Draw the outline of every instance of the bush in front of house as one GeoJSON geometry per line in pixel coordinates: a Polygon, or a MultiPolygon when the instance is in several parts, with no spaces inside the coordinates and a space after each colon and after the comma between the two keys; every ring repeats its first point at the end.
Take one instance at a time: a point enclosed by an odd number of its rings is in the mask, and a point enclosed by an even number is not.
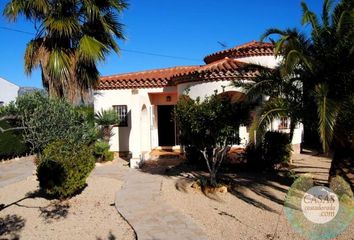
{"type": "Polygon", "coordinates": [[[92,149],[93,148],[81,143],[71,143],[64,140],[60,140],[52,143],[47,146],[42,153],[39,159],[39,163],[37,169],[37,175],[40,187],[48,196],[59,198],[66,198],[72,196],[85,187],[87,178],[95,166],[95,160],[92,153],[92,149]]]}
{"type": "Polygon", "coordinates": [[[100,162],[104,162],[111,161],[114,159],[114,153],[112,152],[110,152],[110,146],[107,142],[103,141],[97,141],[94,146],[94,150],[93,153],[96,159],[96,161],[100,162]]]}
{"type": "Polygon", "coordinates": [[[247,161],[247,165],[250,166],[248,167],[254,170],[262,170],[266,168],[266,164],[263,158],[262,146],[261,144],[257,145],[253,143],[249,143],[246,148],[245,151],[245,157],[247,161]]]}
{"type": "Polygon", "coordinates": [[[81,143],[89,145],[94,143],[97,137],[97,131],[93,122],[92,116],[90,116],[80,109],[71,105],[66,101],[62,99],[49,98],[47,95],[39,92],[34,92],[23,95],[17,98],[16,102],[5,107],[1,114],[3,116],[5,115],[15,117],[17,120],[16,126],[24,128],[21,132],[26,143],[30,146],[33,153],[41,153],[46,146],[52,142],[60,139],[64,139],[71,142],[81,143]]]}
{"type": "Polygon", "coordinates": [[[292,147],[289,138],[289,134],[273,131],[268,131],[264,136],[262,143],[257,145],[253,143],[248,144],[245,150],[245,158],[246,156],[248,166],[252,169],[257,170],[262,170],[268,168],[273,168],[275,165],[283,163],[289,163],[291,158],[292,147]]]}
{"type": "Polygon", "coordinates": [[[289,163],[291,158],[291,154],[292,148],[289,138],[289,134],[273,131],[269,131],[265,134],[263,144],[263,157],[265,162],[267,166],[273,166],[277,164],[284,163],[289,163]]]}
{"type": "Polygon", "coordinates": [[[216,91],[212,96],[206,97],[202,102],[200,98],[194,100],[185,95],[180,97],[175,109],[174,113],[180,132],[180,141],[182,146],[186,146],[186,157],[193,161],[203,160],[209,172],[209,183],[212,187],[217,185],[217,175],[220,168],[230,149],[230,146],[235,138],[235,134],[241,124],[247,124],[249,120],[249,105],[242,103],[234,103],[228,95],[218,95],[216,91]]]}
{"type": "Polygon", "coordinates": [[[186,145],[184,150],[186,159],[188,162],[189,163],[199,165],[197,164],[203,163],[204,165],[204,161],[202,153],[194,146],[190,145],[187,146],[186,145]]]}
{"type": "Polygon", "coordinates": [[[26,127],[24,136],[26,141],[31,144],[33,151],[37,153],[42,151],[48,144],[60,139],[64,139],[69,142],[81,143],[88,145],[92,144],[96,139],[96,131],[94,125],[89,122],[86,115],[82,113],[74,107],[64,100],[58,99],[45,98],[43,102],[39,103],[32,111],[28,111],[23,114],[24,126],[26,127]]]}

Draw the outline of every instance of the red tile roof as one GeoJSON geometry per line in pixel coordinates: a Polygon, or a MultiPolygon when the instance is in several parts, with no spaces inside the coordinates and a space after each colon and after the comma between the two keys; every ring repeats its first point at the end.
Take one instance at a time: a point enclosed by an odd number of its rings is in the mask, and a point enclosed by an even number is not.
{"type": "Polygon", "coordinates": [[[200,66],[184,66],[182,67],[176,67],[161,69],[152,70],[137,72],[107,76],[101,77],[99,84],[96,89],[100,90],[115,89],[123,89],[146,88],[151,88],[164,87],[170,85],[172,77],[179,74],[183,74],[187,73],[192,72],[200,66]]]}
{"type": "Polygon", "coordinates": [[[217,52],[209,55],[204,58],[205,63],[209,64],[215,61],[220,60],[226,57],[235,58],[239,58],[255,56],[265,56],[274,55],[274,45],[271,43],[253,41],[248,43],[229,49],[217,52]]]}
{"type": "Polygon", "coordinates": [[[116,89],[152,88],[169,86],[185,82],[204,81],[231,80],[253,78],[257,73],[257,71],[251,68],[246,68],[247,64],[237,60],[234,58],[239,58],[253,56],[265,56],[274,54],[274,48],[273,44],[254,41],[242,45],[209,55],[203,60],[208,64],[201,66],[186,66],[152,70],[101,77],[99,85],[95,88],[99,90],[116,89]]]}
{"type": "Polygon", "coordinates": [[[179,83],[197,81],[208,81],[223,80],[227,80],[246,79],[255,77],[257,73],[256,69],[249,68],[247,63],[241,62],[237,60],[226,57],[226,58],[222,59],[200,67],[195,70],[195,71],[187,73],[182,73],[177,75],[173,77],[174,82],[179,83]]]}

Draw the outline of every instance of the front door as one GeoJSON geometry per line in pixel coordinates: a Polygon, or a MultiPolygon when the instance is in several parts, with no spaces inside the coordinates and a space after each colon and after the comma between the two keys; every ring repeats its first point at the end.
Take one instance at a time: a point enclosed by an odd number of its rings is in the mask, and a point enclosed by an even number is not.
{"type": "Polygon", "coordinates": [[[169,105],[165,106],[157,106],[158,114],[158,130],[159,146],[174,146],[175,144],[175,121],[174,121],[172,113],[173,113],[174,105],[169,105]]]}

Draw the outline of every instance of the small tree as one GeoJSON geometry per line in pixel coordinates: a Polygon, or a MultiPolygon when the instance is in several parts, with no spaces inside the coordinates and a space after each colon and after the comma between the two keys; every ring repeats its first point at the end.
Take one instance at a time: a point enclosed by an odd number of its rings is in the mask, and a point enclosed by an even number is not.
{"type": "Polygon", "coordinates": [[[215,94],[202,101],[199,98],[194,100],[185,95],[181,96],[177,104],[175,111],[176,119],[180,127],[180,138],[182,145],[196,148],[201,152],[206,163],[210,174],[209,183],[214,187],[217,183],[216,178],[219,169],[229,149],[231,143],[238,131],[240,124],[247,124],[249,119],[249,107],[242,103],[232,103],[229,97],[215,94]]]}
{"type": "Polygon", "coordinates": [[[101,109],[101,111],[96,113],[95,116],[95,121],[97,125],[99,125],[100,128],[103,141],[109,143],[110,138],[112,135],[112,130],[114,125],[119,124],[119,118],[117,113],[114,109],[110,109],[106,110],[101,109]]]}

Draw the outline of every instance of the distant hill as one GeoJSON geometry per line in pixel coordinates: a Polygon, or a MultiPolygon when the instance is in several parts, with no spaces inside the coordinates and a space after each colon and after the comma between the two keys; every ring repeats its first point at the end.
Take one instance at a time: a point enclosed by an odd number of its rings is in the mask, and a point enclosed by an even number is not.
{"type": "Polygon", "coordinates": [[[23,94],[35,92],[39,91],[37,92],[43,92],[43,93],[47,92],[45,90],[41,88],[31,87],[20,87],[20,89],[18,91],[18,96],[25,95],[23,94]]]}

